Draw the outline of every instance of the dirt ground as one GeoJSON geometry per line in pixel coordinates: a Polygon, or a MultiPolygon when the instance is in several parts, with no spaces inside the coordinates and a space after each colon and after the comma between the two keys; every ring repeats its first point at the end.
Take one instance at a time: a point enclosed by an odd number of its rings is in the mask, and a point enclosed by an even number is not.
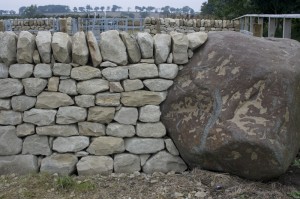
{"type": "Polygon", "coordinates": [[[171,173],[167,174],[155,173],[152,175],[147,175],[142,173],[126,174],[113,174],[109,176],[100,176],[80,177],[74,176],[70,177],[45,174],[35,174],[24,176],[9,175],[0,177],[0,199],[34,198],[45,199],[81,198],[96,199],[158,199],[181,198],[230,199],[246,199],[250,198],[261,199],[273,199],[300,198],[300,171],[299,167],[292,167],[284,176],[271,182],[266,183],[249,181],[227,174],[223,174],[200,170],[195,170],[179,174],[171,173]]]}

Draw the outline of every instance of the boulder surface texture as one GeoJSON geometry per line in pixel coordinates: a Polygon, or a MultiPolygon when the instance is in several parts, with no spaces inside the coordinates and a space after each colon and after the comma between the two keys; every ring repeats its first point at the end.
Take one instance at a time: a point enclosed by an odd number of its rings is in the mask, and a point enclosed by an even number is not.
{"type": "Polygon", "coordinates": [[[174,81],[174,86],[170,89],[167,99],[162,106],[162,120],[185,161],[191,168],[198,167],[211,170],[226,172],[250,179],[257,180],[271,179],[284,173],[295,157],[299,149],[300,143],[299,127],[300,123],[299,113],[300,105],[299,70],[300,43],[289,39],[274,39],[257,38],[234,32],[215,32],[209,34],[209,38],[206,44],[196,51],[190,63],[185,66],[174,81]]]}

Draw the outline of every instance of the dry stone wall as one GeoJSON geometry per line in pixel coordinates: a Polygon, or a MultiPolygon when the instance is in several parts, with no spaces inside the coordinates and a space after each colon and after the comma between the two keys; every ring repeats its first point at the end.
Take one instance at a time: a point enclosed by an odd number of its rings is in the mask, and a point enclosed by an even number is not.
{"type": "Polygon", "coordinates": [[[239,22],[239,20],[233,20],[235,21],[227,20],[204,19],[180,19],[166,18],[162,18],[146,17],[144,23],[144,31],[145,31],[152,34],[163,33],[169,33],[173,31],[175,31],[183,33],[203,32],[214,31],[239,31],[240,27],[239,22]]]}
{"type": "Polygon", "coordinates": [[[160,104],[166,99],[167,90],[171,87],[181,65],[189,62],[194,50],[203,44],[207,39],[207,33],[194,33],[186,35],[181,33],[173,32],[169,34],[158,34],[153,37],[148,33],[138,33],[134,36],[127,33],[113,30],[101,34],[101,41],[97,42],[92,32],[78,32],[72,37],[65,33],[58,32],[53,34],[47,31],[38,32],[36,37],[27,31],[23,31],[17,36],[12,32],[0,32],[0,174],[16,173],[22,174],[40,171],[65,175],[76,173],[80,175],[107,174],[114,172],[119,173],[129,173],[140,171],[147,173],[160,172],[166,173],[171,171],[182,172],[186,170],[187,166],[181,158],[172,140],[168,138],[165,126],[160,120],[160,104]]]}

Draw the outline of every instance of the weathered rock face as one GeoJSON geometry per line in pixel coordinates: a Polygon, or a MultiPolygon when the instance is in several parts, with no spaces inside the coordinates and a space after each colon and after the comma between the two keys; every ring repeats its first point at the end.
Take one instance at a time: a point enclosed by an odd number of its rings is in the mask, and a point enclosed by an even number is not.
{"type": "Polygon", "coordinates": [[[71,55],[72,47],[71,40],[68,34],[67,33],[57,32],[53,34],[52,42],[51,44],[53,52],[54,57],[58,62],[65,63],[70,63],[71,59],[71,55]]]}
{"type": "Polygon", "coordinates": [[[25,78],[27,79],[22,79],[22,82],[24,86],[25,90],[25,94],[28,96],[36,96],[40,94],[45,88],[47,85],[47,80],[39,78],[25,78]]]}
{"type": "Polygon", "coordinates": [[[5,175],[12,174],[12,173],[21,175],[24,174],[33,173],[38,172],[38,160],[36,156],[30,155],[18,155],[14,156],[0,156],[0,173],[1,175],[5,175]]]}
{"type": "Polygon", "coordinates": [[[9,67],[9,73],[12,78],[27,78],[31,76],[33,72],[33,67],[35,67],[31,64],[14,64],[9,67]]]}
{"type": "Polygon", "coordinates": [[[71,78],[72,78],[79,81],[92,79],[95,78],[101,77],[101,71],[99,69],[89,66],[80,66],[82,67],[73,68],[71,71],[71,78]]]}
{"type": "Polygon", "coordinates": [[[189,42],[188,38],[185,34],[174,32],[172,32],[171,35],[172,39],[172,43],[173,63],[178,64],[186,64],[188,61],[188,48],[189,42]]]}
{"type": "Polygon", "coordinates": [[[85,33],[82,31],[74,34],[72,40],[72,58],[73,62],[78,64],[83,65],[87,64],[89,56],[89,52],[87,44],[86,39],[85,33]]]}
{"type": "Polygon", "coordinates": [[[190,64],[186,65],[175,80],[175,85],[171,89],[167,99],[162,108],[162,120],[184,159],[190,167],[200,167],[206,169],[232,173],[246,178],[259,180],[272,178],[284,173],[299,150],[300,140],[299,128],[300,92],[298,86],[300,82],[299,77],[299,68],[300,45],[297,41],[276,39],[269,40],[261,38],[250,37],[242,34],[231,32],[217,32],[209,34],[209,40],[200,51],[196,52],[190,64]],[[284,51],[288,56],[282,56],[284,51]]]}
{"type": "Polygon", "coordinates": [[[87,38],[87,42],[88,46],[92,61],[94,67],[96,67],[100,65],[102,61],[102,55],[101,55],[97,40],[96,39],[92,31],[88,31],[86,36],[87,38]]]}
{"type": "Polygon", "coordinates": [[[18,63],[22,63],[24,64],[29,63],[33,63],[33,53],[35,49],[35,36],[30,33],[31,32],[25,31],[21,31],[19,35],[18,41],[17,44],[17,59],[18,63]]]}
{"type": "Polygon", "coordinates": [[[128,32],[120,32],[120,34],[121,38],[125,45],[127,50],[129,62],[132,63],[138,63],[141,59],[141,54],[139,46],[135,38],[127,33],[128,32]]]}
{"type": "Polygon", "coordinates": [[[4,32],[2,37],[2,41],[0,53],[0,57],[3,62],[8,66],[12,64],[16,63],[17,59],[16,53],[17,51],[17,37],[15,33],[10,31],[8,32],[4,32]]]}
{"type": "Polygon", "coordinates": [[[0,91],[0,98],[4,98],[9,97],[16,95],[20,95],[23,91],[23,86],[20,80],[8,78],[6,79],[0,79],[0,86],[1,84],[0,91]]]}
{"type": "Polygon", "coordinates": [[[112,173],[113,169],[113,160],[111,157],[105,156],[86,156],[88,157],[84,157],[78,162],[77,167],[78,174],[81,176],[82,175],[91,175],[100,174],[105,175],[112,173]]]}
{"type": "Polygon", "coordinates": [[[66,94],[55,92],[42,92],[37,98],[36,108],[40,108],[47,109],[55,108],[72,105],[74,104],[74,102],[71,97],[66,94]]]}
{"type": "Polygon", "coordinates": [[[28,154],[39,155],[43,155],[48,156],[46,155],[51,155],[52,152],[49,145],[49,141],[47,136],[31,135],[33,136],[29,136],[24,139],[22,154],[28,154]]]}
{"type": "MultiPolygon", "coordinates": [[[[0,78],[8,78],[8,68],[5,64],[1,63],[0,64],[0,78]]],[[[1,60],[1,56],[0,58],[1,60]]]]}
{"type": "Polygon", "coordinates": [[[52,155],[47,157],[42,160],[41,165],[41,169],[40,167],[41,172],[46,172],[52,174],[57,173],[61,175],[68,175],[72,174],[75,170],[75,166],[76,166],[78,160],[76,156],[75,155],[67,154],[54,154],[52,155]]]}
{"type": "Polygon", "coordinates": [[[18,138],[16,134],[16,130],[14,126],[1,126],[0,129],[0,154],[1,156],[12,155],[18,154],[22,149],[22,139],[18,138]]]}
{"type": "Polygon", "coordinates": [[[149,33],[143,32],[141,32],[137,34],[137,40],[140,47],[141,52],[142,56],[143,59],[152,58],[153,56],[153,42],[154,42],[152,37],[149,33]]]}
{"type": "Polygon", "coordinates": [[[115,30],[110,30],[112,31],[109,31],[101,33],[101,39],[99,44],[103,58],[104,61],[110,61],[119,65],[125,65],[128,63],[127,58],[126,48],[119,35],[119,32],[115,30]]]}
{"type": "Polygon", "coordinates": [[[50,31],[39,31],[36,37],[36,42],[37,48],[41,57],[42,62],[45,63],[50,63],[51,61],[51,44],[52,36],[50,31]]]}
{"type": "Polygon", "coordinates": [[[165,63],[169,55],[171,48],[171,36],[167,34],[158,34],[153,37],[154,41],[155,60],[156,65],[157,64],[165,63]]]}
{"type": "Polygon", "coordinates": [[[189,48],[193,50],[197,48],[206,42],[207,38],[208,38],[208,34],[204,32],[197,32],[188,34],[187,35],[189,43],[189,48]]]}

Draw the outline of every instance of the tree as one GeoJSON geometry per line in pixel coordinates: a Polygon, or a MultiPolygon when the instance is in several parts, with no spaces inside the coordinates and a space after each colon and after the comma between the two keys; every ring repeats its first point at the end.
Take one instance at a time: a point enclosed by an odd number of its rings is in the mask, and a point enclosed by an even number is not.
{"type": "Polygon", "coordinates": [[[97,5],[94,9],[97,13],[100,9],[97,5]]]}
{"type": "Polygon", "coordinates": [[[138,11],[140,11],[141,13],[142,9],[140,6],[135,6],[136,13],[138,11]]]}
{"type": "Polygon", "coordinates": [[[105,7],[104,6],[100,6],[102,7],[100,8],[102,12],[104,11],[105,7]]]}
{"type": "Polygon", "coordinates": [[[122,7],[115,5],[113,5],[111,9],[112,12],[116,12],[116,11],[121,9],[122,7]]]}
{"type": "Polygon", "coordinates": [[[156,7],[150,6],[148,6],[146,9],[147,12],[151,12],[156,9],[154,8],[156,7]]]}
{"type": "Polygon", "coordinates": [[[81,12],[85,12],[85,8],[83,7],[78,7],[79,11],[81,12]]]}
{"type": "Polygon", "coordinates": [[[86,4],[86,11],[89,12],[94,9],[88,4],[87,6],[86,4]]]}
{"type": "Polygon", "coordinates": [[[74,7],[73,10],[73,12],[77,12],[78,11],[77,7],[74,7]]]}
{"type": "Polygon", "coordinates": [[[173,7],[171,7],[170,10],[171,13],[173,13],[177,10],[173,7]]]}
{"type": "Polygon", "coordinates": [[[23,6],[19,8],[19,14],[22,15],[26,8],[26,6],[23,6]]]}
{"type": "Polygon", "coordinates": [[[72,11],[70,9],[69,6],[63,5],[46,5],[44,6],[39,6],[37,7],[37,11],[40,13],[67,13],[72,11]]]}
{"type": "Polygon", "coordinates": [[[16,13],[16,11],[12,10],[10,10],[9,13],[11,15],[15,15],[16,13]]]}
{"type": "Polygon", "coordinates": [[[23,13],[23,16],[29,18],[33,18],[37,16],[38,14],[37,9],[37,5],[32,5],[28,7],[27,6],[23,13]]]}
{"type": "Polygon", "coordinates": [[[110,11],[110,6],[107,6],[107,9],[105,10],[110,11]]]}

